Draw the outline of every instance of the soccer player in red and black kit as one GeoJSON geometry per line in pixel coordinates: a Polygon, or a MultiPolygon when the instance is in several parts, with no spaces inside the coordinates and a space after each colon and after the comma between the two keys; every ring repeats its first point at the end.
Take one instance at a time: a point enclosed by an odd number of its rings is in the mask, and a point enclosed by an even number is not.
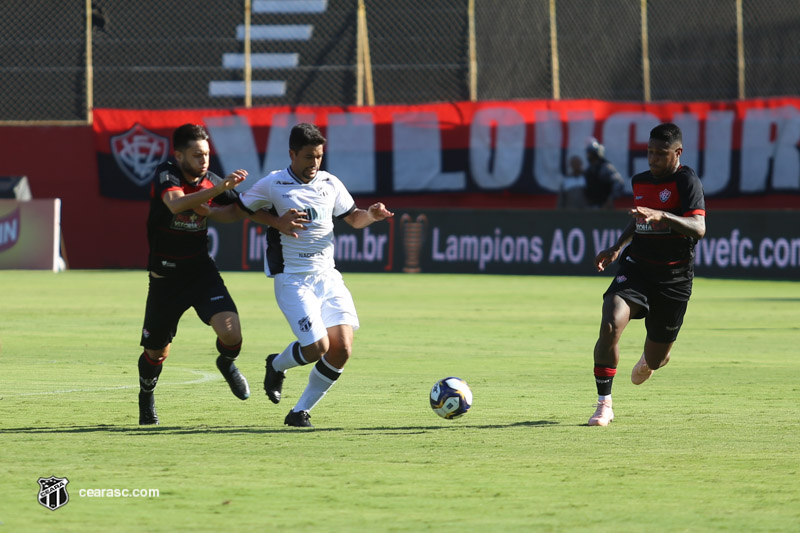
{"type": "Polygon", "coordinates": [[[600,252],[595,259],[596,270],[601,271],[619,257],[618,272],[604,296],[600,332],[594,351],[594,372],[598,395],[597,409],[588,422],[588,426],[606,426],[614,419],[611,391],[619,360],[619,339],[629,320],[644,318],[647,333],[642,356],[633,369],[630,380],[636,385],[642,384],[659,368],[668,363],[671,349],[681,327],[692,289],[694,252],[695,243],[705,235],[705,205],[702,185],[694,170],[679,163],[682,150],[682,133],[676,125],[667,122],[651,129],[648,147],[649,171],[632,176],[632,185],[635,207],[629,211],[633,218],[613,246],[600,252]]]}
{"type": "MultiPolygon", "coordinates": [[[[238,194],[233,189],[246,178],[247,172],[243,170],[234,171],[223,179],[208,170],[210,149],[206,130],[200,125],[184,124],[173,132],[173,146],[175,162],[167,161],[156,169],[153,181],[149,216],[147,221],[149,286],[141,342],[144,349],[138,363],[140,386],[139,399],[140,425],[158,424],[153,393],[181,316],[192,306],[202,321],[211,326],[217,335],[216,348],[219,353],[216,364],[235,396],[242,400],[248,399],[250,393],[248,383],[234,363],[241,349],[242,337],[237,309],[208,251],[207,218],[227,222],[240,219],[244,214],[237,206],[238,194]]],[[[261,210],[249,216],[255,221],[278,228],[281,232],[294,236],[293,229],[301,229],[303,220],[295,210],[283,219],[261,210]]]]}

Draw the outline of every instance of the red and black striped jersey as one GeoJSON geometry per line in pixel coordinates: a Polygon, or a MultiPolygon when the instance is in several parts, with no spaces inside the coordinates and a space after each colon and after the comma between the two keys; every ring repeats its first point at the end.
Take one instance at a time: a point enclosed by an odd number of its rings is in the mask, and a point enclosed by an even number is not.
{"type": "MultiPolygon", "coordinates": [[[[632,187],[635,206],[641,206],[666,211],[679,216],[705,215],[706,211],[702,184],[694,170],[686,166],[682,166],[669,177],[657,178],[649,171],[635,175],[632,179],[632,187]]],[[[636,263],[654,268],[664,267],[673,269],[692,266],[696,240],[673,230],[664,222],[646,223],[643,217],[636,220],[635,232],[631,242],[626,251],[626,255],[633,259],[636,263]]]]}
{"type": "MultiPolygon", "coordinates": [[[[165,193],[172,190],[183,190],[184,194],[188,194],[213,187],[223,180],[215,174],[209,171],[197,184],[189,184],[184,178],[181,169],[171,161],[167,161],[157,167],[151,187],[150,209],[147,224],[147,230],[149,249],[148,270],[163,275],[188,272],[194,266],[212,261],[208,254],[207,217],[190,210],[173,214],[162,199],[165,193]]],[[[239,194],[230,189],[207,202],[223,205],[235,202],[239,194]]]]}

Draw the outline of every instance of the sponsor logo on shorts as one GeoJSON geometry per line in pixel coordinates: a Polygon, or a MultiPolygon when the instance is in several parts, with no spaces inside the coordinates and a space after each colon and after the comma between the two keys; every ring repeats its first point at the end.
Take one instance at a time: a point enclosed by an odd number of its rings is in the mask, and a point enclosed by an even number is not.
{"type": "Polygon", "coordinates": [[[210,298],[210,301],[216,301],[220,300],[224,298],[224,295],[217,295],[219,296],[214,296],[210,298]]]}
{"type": "Polygon", "coordinates": [[[619,283],[623,283],[627,281],[627,277],[624,275],[620,275],[616,277],[616,282],[619,283]]]}
{"type": "Polygon", "coordinates": [[[145,338],[149,338],[151,334],[145,327],[142,331],[142,336],[145,338]]]}

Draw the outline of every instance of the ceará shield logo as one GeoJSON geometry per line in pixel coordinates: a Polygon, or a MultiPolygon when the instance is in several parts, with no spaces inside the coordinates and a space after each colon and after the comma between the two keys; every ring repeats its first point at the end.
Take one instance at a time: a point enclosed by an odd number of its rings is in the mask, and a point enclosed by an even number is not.
{"type": "Polygon", "coordinates": [[[138,186],[144,186],[150,182],[156,167],[168,158],[169,140],[146,129],[138,123],[125,133],[111,137],[110,144],[111,152],[117,164],[128,179],[138,186]]]}
{"type": "Polygon", "coordinates": [[[69,496],[66,489],[66,485],[70,482],[67,478],[60,478],[53,476],[47,478],[39,478],[38,481],[40,488],[38,495],[38,502],[43,506],[53,511],[65,505],[69,500],[69,496]]]}

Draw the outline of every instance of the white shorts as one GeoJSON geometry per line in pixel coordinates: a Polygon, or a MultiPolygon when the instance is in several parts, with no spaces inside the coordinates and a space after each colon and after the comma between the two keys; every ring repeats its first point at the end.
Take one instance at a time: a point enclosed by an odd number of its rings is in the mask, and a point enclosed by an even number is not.
{"type": "Polygon", "coordinates": [[[277,303],[290,325],[301,346],[308,346],[327,335],[327,328],[339,325],[351,325],[355,331],[360,327],[352,296],[344,283],[340,272],[333,268],[319,274],[278,274],[274,276],[274,292],[277,303]]]}

